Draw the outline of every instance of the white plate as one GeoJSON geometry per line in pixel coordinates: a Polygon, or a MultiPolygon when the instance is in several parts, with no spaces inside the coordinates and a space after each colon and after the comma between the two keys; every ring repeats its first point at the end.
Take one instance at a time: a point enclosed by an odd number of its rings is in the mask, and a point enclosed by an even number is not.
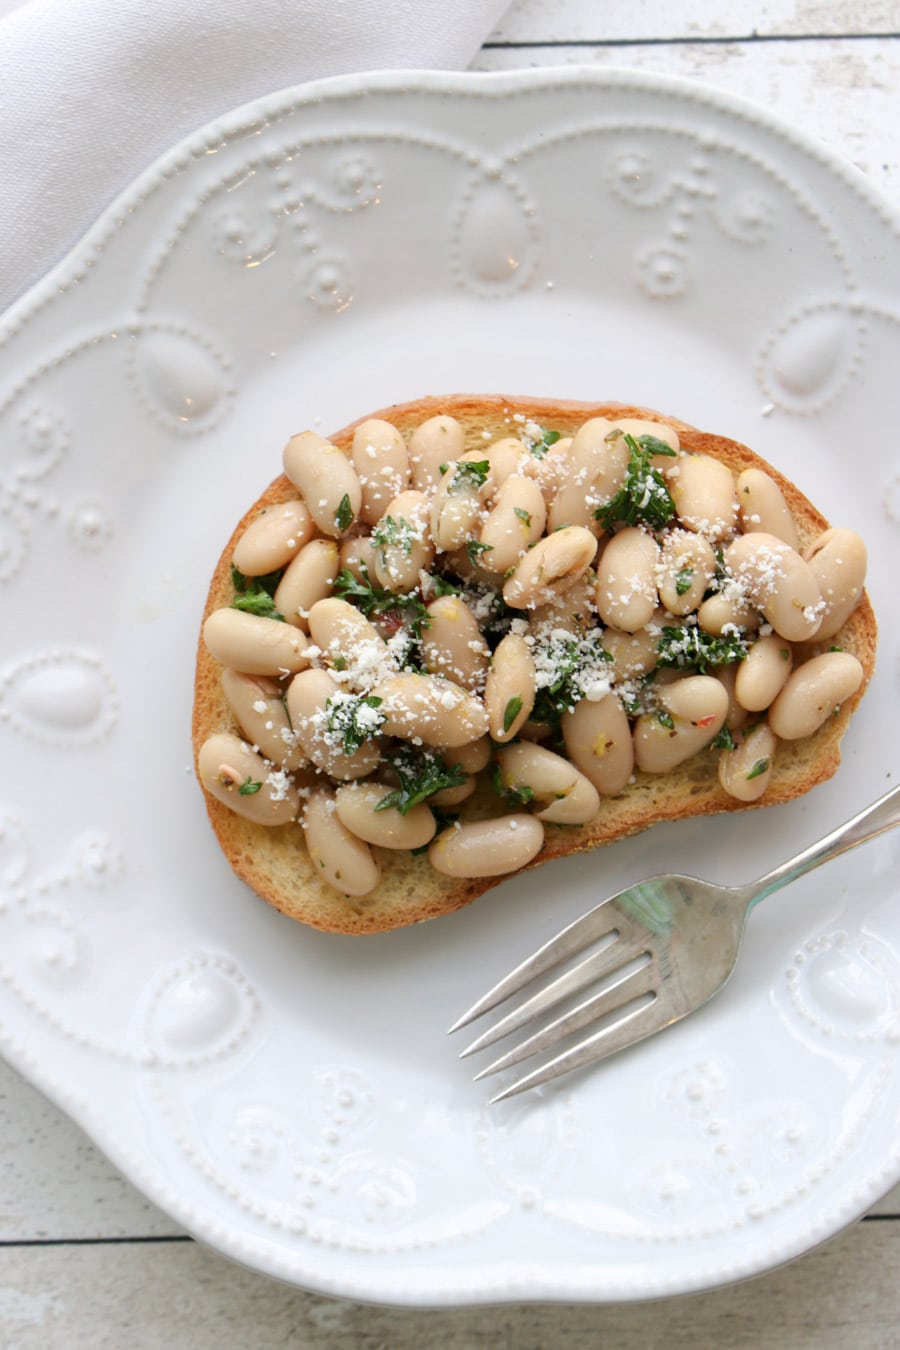
{"type": "Polygon", "coordinates": [[[897,761],[900,491],[894,440],[900,345],[899,222],[853,171],[752,108],[679,82],[618,71],[540,74],[387,76],[322,82],[235,112],[164,157],[103,219],[74,254],[6,317],[0,402],[4,630],[0,693],[2,864],[0,1007],[3,1052],[83,1126],[137,1185],[201,1239],[251,1266],[305,1286],[347,1297],[418,1305],[523,1299],[624,1300],[710,1287],[794,1257],[853,1219],[900,1177],[900,918],[897,838],[888,836],[799,883],[754,913],[740,966],[728,989],[701,1014],[601,1070],[493,1109],[444,1029],[490,981],[593,899],[646,873],[676,867],[734,883],[760,873],[883,792],[897,761]],[[847,738],[840,774],[807,798],[779,810],[673,826],[508,883],[466,911],[412,930],[357,941],[308,931],[269,910],[233,879],[216,846],[188,763],[193,651],[210,569],[236,517],[277,471],[285,436],[307,424],[325,431],[393,400],[458,389],[633,400],[747,441],[786,470],[833,519],[865,534],[882,634],[878,673],[847,738]]]}

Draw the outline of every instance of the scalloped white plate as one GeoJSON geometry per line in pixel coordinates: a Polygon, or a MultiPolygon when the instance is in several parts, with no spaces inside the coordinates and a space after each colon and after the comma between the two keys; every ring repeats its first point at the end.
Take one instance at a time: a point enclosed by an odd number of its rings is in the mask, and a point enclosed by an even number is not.
{"type": "Polygon", "coordinates": [[[742,961],[730,987],[701,1014],[601,1070],[493,1109],[444,1030],[484,987],[590,901],[646,873],[676,867],[734,883],[759,873],[883,792],[897,759],[899,477],[892,442],[900,337],[900,224],[854,172],[753,108],[679,82],[619,71],[390,76],[325,81],[234,112],[167,155],[110,210],[70,258],[6,316],[0,351],[0,570],[5,619],[0,686],[0,1015],[3,1053],[89,1132],[133,1181],[202,1240],[267,1273],[334,1295],[418,1305],[521,1299],[625,1300],[707,1288],[793,1258],[855,1218],[900,1177],[900,919],[897,838],[887,837],[799,883],[754,913],[742,961]],[[848,735],[840,774],[806,799],[775,811],[673,826],[505,884],[464,913],[376,939],[342,939],[305,930],[269,910],[233,879],[214,842],[188,762],[193,652],[209,572],[234,519],[278,470],[285,436],[307,424],[326,431],[387,402],[453,389],[633,400],[747,441],[793,476],[832,519],[863,531],[871,547],[871,593],[883,626],[878,675],[848,735]]]}

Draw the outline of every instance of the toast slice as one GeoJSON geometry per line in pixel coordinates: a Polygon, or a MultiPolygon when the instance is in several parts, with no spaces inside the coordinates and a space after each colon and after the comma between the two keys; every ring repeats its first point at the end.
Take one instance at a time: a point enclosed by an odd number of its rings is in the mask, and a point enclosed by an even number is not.
{"type": "MultiPolygon", "coordinates": [[[[431,919],[467,905],[504,878],[453,878],[434,871],[425,855],[381,849],[381,879],[373,893],[360,897],[341,895],[316,874],[298,821],[275,827],[261,826],[241,817],[206,792],[208,816],[222,851],[236,874],[263,899],[292,918],[321,930],[358,935],[380,932],[431,919]]],[[[765,795],[749,805],[728,795],[718,782],[715,753],[702,751],[663,777],[637,771],[621,793],[602,798],[599,815],[585,826],[549,827],[542,850],[528,866],[542,865],[567,854],[590,850],[643,830],[656,823],[786,802],[807,792],[833,775],[839,765],[841,741],[874,670],[877,628],[871,604],[865,592],[839,634],[817,645],[814,639],[804,647],[803,657],[838,646],[857,657],[865,672],[859,688],[811,737],[781,744],[765,795]]],[[[643,419],[676,428],[683,450],[711,455],[737,474],[750,467],[761,468],[777,482],[792,513],[803,547],[829,526],[823,516],[789,480],[744,445],[647,409],[612,403],[596,404],[510,396],[457,395],[422,399],[369,414],[391,422],[407,440],[417,425],[438,414],[449,414],[464,425],[467,449],[482,449],[493,440],[517,434],[523,423],[536,423],[568,437],[591,417],[643,419]]],[[[221,668],[200,640],[197,652],[192,731],[195,761],[202,743],[213,733],[237,730],[220,681],[221,668]]],[[[261,509],[298,495],[284,474],[274,479],[236,526],[214,570],[203,617],[233,601],[231,562],[237,540],[261,509]]],[[[463,817],[498,814],[497,801],[486,784],[462,807],[463,817]]],[[[328,439],[349,454],[355,422],[328,439]]]]}

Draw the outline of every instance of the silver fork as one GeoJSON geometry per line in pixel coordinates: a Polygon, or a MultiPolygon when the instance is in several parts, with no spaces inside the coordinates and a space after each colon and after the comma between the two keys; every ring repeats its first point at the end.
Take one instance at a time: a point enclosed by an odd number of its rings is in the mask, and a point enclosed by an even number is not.
{"type": "Polygon", "coordinates": [[[452,1034],[498,1006],[540,976],[591,947],[590,954],[508,1012],[460,1053],[462,1058],[489,1047],[599,980],[599,989],[542,1026],[475,1075],[477,1081],[558,1045],[563,1039],[586,1027],[594,1028],[588,1035],[515,1081],[490,1100],[495,1103],[623,1050],[675,1023],[707,1002],[725,983],[735,967],[748,914],[759,901],[809,871],[900,823],[900,787],[896,787],[843,825],[755,882],[733,889],[682,875],[658,875],[613,895],[562,930],[487,992],[449,1029],[452,1034]]]}

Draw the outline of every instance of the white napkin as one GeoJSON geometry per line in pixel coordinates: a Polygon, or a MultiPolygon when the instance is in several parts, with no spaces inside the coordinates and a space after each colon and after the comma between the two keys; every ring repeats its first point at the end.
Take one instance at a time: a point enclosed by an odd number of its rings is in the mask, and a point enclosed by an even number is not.
{"type": "Polygon", "coordinates": [[[164,150],[217,115],[254,98],[312,78],[371,69],[466,68],[492,30],[509,0],[193,0],[30,0],[0,19],[0,312],[65,254],[112,199],[164,150]]]}

